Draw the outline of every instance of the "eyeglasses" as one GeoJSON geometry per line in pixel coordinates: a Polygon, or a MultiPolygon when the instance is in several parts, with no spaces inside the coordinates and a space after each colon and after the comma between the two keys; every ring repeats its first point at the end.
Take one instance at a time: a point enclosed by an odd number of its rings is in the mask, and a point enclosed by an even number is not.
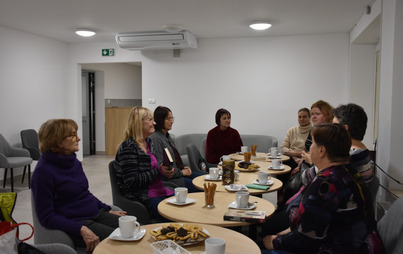
{"type": "Polygon", "coordinates": [[[71,134],[73,135],[67,136],[63,139],[68,138],[72,138],[72,140],[74,143],[77,139],[78,141],[78,134],[76,133],[71,134]]]}
{"type": "Polygon", "coordinates": [[[143,119],[143,121],[145,121],[154,122],[154,118],[147,118],[143,119]]]}
{"type": "Polygon", "coordinates": [[[167,118],[168,121],[173,122],[175,121],[175,117],[171,117],[167,118]]]}

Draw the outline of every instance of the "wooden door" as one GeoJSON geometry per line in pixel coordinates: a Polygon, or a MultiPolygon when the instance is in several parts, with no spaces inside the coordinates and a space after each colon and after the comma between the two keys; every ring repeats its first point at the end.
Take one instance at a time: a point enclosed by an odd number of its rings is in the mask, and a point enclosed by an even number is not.
{"type": "Polygon", "coordinates": [[[123,140],[123,133],[126,127],[128,117],[130,112],[132,108],[130,107],[110,107],[105,109],[105,143],[106,155],[115,155],[117,151],[119,146],[123,140]]]}

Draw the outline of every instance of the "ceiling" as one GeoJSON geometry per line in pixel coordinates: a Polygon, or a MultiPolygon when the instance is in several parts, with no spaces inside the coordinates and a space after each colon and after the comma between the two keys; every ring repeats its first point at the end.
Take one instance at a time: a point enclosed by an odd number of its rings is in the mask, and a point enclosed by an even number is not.
{"type": "Polygon", "coordinates": [[[349,32],[366,11],[366,6],[371,4],[375,0],[0,0],[0,25],[69,43],[90,42],[112,42],[116,33],[138,31],[161,30],[164,25],[177,24],[190,31],[200,38],[246,37],[312,34],[325,33],[342,33],[349,32]],[[249,23],[256,20],[266,20],[274,24],[269,30],[257,32],[252,30],[248,27],[249,23]],[[98,33],[92,38],[83,38],[74,34],[75,28],[84,28],[94,29],[98,33]]]}

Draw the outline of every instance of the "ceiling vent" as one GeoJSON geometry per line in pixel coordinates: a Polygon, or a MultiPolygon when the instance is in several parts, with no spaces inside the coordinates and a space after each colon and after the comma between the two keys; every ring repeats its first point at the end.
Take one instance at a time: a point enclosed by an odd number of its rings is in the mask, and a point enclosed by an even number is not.
{"type": "Polygon", "coordinates": [[[116,41],[119,47],[129,50],[145,50],[168,49],[178,49],[193,48],[197,48],[198,45],[196,36],[188,31],[184,30],[178,32],[156,31],[140,32],[120,33],[115,36],[116,41]]]}

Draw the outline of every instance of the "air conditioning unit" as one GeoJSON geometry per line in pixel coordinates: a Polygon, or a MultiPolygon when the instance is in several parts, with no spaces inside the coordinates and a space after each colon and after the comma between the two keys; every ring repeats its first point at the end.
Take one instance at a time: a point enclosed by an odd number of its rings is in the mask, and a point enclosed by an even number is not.
{"type": "Polygon", "coordinates": [[[115,36],[116,41],[119,47],[129,50],[144,50],[167,49],[178,49],[193,48],[197,48],[198,44],[197,41],[196,36],[188,31],[184,30],[177,32],[158,31],[138,32],[124,33],[120,33],[115,36]]]}

